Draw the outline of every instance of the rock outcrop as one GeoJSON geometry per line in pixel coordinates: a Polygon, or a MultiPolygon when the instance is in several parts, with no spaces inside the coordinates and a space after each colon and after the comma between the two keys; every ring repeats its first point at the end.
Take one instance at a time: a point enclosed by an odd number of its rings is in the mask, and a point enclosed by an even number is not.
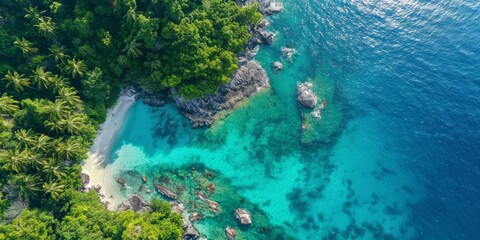
{"type": "Polygon", "coordinates": [[[235,211],[235,215],[238,220],[239,220],[240,224],[245,225],[249,225],[252,223],[251,216],[251,215],[246,209],[238,208],[235,211]]]}
{"type": "Polygon", "coordinates": [[[318,102],[318,98],[313,92],[311,89],[313,85],[312,83],[307,82],[305,83],[298,83],[297,86],[297,99],[299,103],[303,106],[307,108],[314,108],[318,102]]]}
{"type": "Polygon", "coordinates": [[[184,222],[184,233],[182,237],[182,240],[193,240],[197,239],[200,235],[200,234],[196,228],[192,225],[190,221],[184,219],[183,224],[184,222]]]}
{"type": "Polygon", "coordinates": [[[88,190],[88,186],[90,182],[90,177],[89,175],[85,173],[81,173],[81,177],[82,185],[81,190],[84,191],[84,192],[88,190]]]}
{"type": "Polygon", "coordinates": [[[145,212],[150,211],[150,208],[148,202],[145,201],[141,196],[137,194],[133,194],[128,200],[122,203],[118,206],[117,211],[121,211],[130,210],[137,212],[145,212]]]}
{"type": "Polygon", "coordinates": [[[145,93],[143,97],[143,103],[144,103],[150,106],[157,107],[163,107],[166,103],[166,96],[162,94],[157,94],[145,93]]]}
{"type": "MultiPolygon", "coordinates": [[[[233,75],[230,83],[220,87],[218,94],[190,100],[186,100],[176,94],[175,90],[172,91],[174,96],[177,95],[174,99],[178,108],[190,121],[193,127],[210,126],[217,118],[217,113],[234,108],[244,99],[264,89],[269,87],[269,80],[263,68],[253,60],[259,49],[259,44],[270,44],[274,41],[275,34],[264,29],[270,25],[268,21],[264,20],[256,26],[252,26],[248,29],[252,36],[249,40],[243,52],[237,55],[239,68],[233,75]]],[[[264,15],[270,15],[282,11],[283,7],[281,3],[268,0],[235,0],[239,6],[245,6],[258,1],[258,11],[264,15]]]]}
{"type": "Polygon", "coordinates": [[[160,194],[166,197],[174,200],[178,199],[178,196],[174,192],[159,184],[155,184],[155,187],[160,194]]]}
{"type": "Polygon", "coordinates": [[[208,96],[204,98],[197,98],[188,101],[178,96],[174,98],[178,108],[190,121],[193,127],[209,126],[215,121],[218,112],[231,109],[237,106],[244,99],[257,93],[261,90],[269,87],[269,80],[264,69],[257,63],[253,61],[249,61],[244,65],[239,66],[239,68],[234,74],[232,80],[229,84],[223,86],[218,90],[218,94],[208,96]]]}
{"type": "Polygon", "coordinates": [[[236,235],[236,230],[234,228],[228,227],[225,229],[225,233],[226,235],[228,240],[232,240],[235,239],[236,235]]]}

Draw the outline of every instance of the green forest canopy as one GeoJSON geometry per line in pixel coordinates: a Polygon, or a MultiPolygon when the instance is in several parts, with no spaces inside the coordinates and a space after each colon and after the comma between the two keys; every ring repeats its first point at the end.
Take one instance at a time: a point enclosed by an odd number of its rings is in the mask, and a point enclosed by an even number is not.
{"type": "Polygon", "coordinates": [[[91,144],[98,126],[106,117],[106,109],[114,103],[122,87],[133,84],[153,92],[162,91],[175,87],[184,98],[199,97],[216,92],[219,87],[229,81],[232,74],[237,68],[236,54],[241,51],[249,38],[248,25],[260,23],[261,17],[255,4],[242,8],[227,0],[60,0],[14,0],[0,2],[0,165],[0,218],[12,202],[21,199],[28,201],[30,207],[8,224],[0,224],[0,239],[117,239],[126,238],[159,239],[181,239],[182,221],[179,215],[170,213],[169,205],[160,201],[154,201],[155,211],[141,214],[128,211],[117,213],[108,212],[100,203],[96,192],[81,193],[80,164],[91,144]],[[135,230],[139,225],[143,229],[140,235],[135,230]]]}

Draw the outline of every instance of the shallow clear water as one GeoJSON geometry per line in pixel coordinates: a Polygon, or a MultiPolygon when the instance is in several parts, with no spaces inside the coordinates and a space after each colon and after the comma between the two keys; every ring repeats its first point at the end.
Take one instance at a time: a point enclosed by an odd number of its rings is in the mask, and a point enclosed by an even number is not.
{"type": "MultiPolygon", "coordinates": [[[[134,170],[153,179],[162,167],[176,169],[194,162],[201,163],[218,173],[234,191],[266,214],[272,223],[281,227],[296,239],[478,239],[480,235],[480,167],[480,43],[480,2],[466,0],[398,1],[345,1],[283,0],[286,11],[272,17],[270,30],[279,32],[274,45],[262,47],[257,59],[266,68],[271,80],[271,89],[254,97],[209,129],[193,129],[171,104],[159,109],[150,108],[139,102],[131,110],[115,146],[111,164],[115,164],[119,174],[127,170],[134,170]],[[313,81],[319,98],[328,100],[328,108],[322,112],[322,119],[316,122],[310,118],[309,130],[301,131],[302,114],[310,115],[295,102],[295,86],[297,81],[313,81]],[[299,50],[291,63],[283,58],[280,49],[284,45],[299,50]],[[284,70],[277,73],[271,71],[271,63],[279,59],[285,64],[284,70]]],[[[213,229],[215,224],[233,224],[222,218],[200,222],[199,227],[210,239],[217,239],[222,233],[213,229]]],[[[124,196],[137,191],[137,183],[131,182],[124,196]]],[[[229,201],[216,199],[221,205],[229,201]]],[[[241,229],[246,234],[253,229],[241,229]]]]}

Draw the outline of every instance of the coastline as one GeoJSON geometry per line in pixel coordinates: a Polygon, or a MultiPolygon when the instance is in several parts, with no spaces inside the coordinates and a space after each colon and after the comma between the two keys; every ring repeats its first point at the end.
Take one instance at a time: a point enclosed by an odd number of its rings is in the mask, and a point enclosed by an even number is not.
{"type": "Polygon", "coordinates": [[[100,126],[95,139],[87,154],[87,158],[82,165],[82,173],[89,175],[90,181],[83,187],[86,189],[92,189],[98,191],[102,202],[106,204],[109,209],[114,206],[118,206],[117,201],[121,201],[118,183],[113,179],[108,178],[115,171],[114,167],[108,164],[109,157],[115,139],[120,131],[126,116],[131,107],[134,105],[138,98],[138,94],[132,89],[127,88],[121,92],[116,104],[112,108],[108,109],[107,118],[100,126]]]}

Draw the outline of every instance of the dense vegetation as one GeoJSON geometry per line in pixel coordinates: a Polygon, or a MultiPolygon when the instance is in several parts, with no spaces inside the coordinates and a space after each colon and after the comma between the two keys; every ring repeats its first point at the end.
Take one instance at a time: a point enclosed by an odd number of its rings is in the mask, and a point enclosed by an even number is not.
{"type": "Polygon", "coordinates": [[[99,123],[106,118],[106,109],[114,103],[121,88],[130,83],[155,92],[176,88],[181,95],[187,98],[196,97],[215,92],[219,86],[228,82],[233,71],[237,68],[235,56],[250,37],[246,25],[258,23],[261,18],[254,5],[244,8],[238,7],[233,1],[223,0],[57,0],[13,0],[0,2],[0,151],[0,218],[13,203],[27,202],[29,207],[15,219],[0,226],[0,239],[117,239],[122,238],[179,239],[182,233],[180,216],[171,213],[169,205],[158,201],[153,202],[153,212],[141,214],[131,212],[113,213],[105,210],[99,202],[96,192],[82,193],[78,191],[81,184],[79,163],[85,157],[99,123]]]}

